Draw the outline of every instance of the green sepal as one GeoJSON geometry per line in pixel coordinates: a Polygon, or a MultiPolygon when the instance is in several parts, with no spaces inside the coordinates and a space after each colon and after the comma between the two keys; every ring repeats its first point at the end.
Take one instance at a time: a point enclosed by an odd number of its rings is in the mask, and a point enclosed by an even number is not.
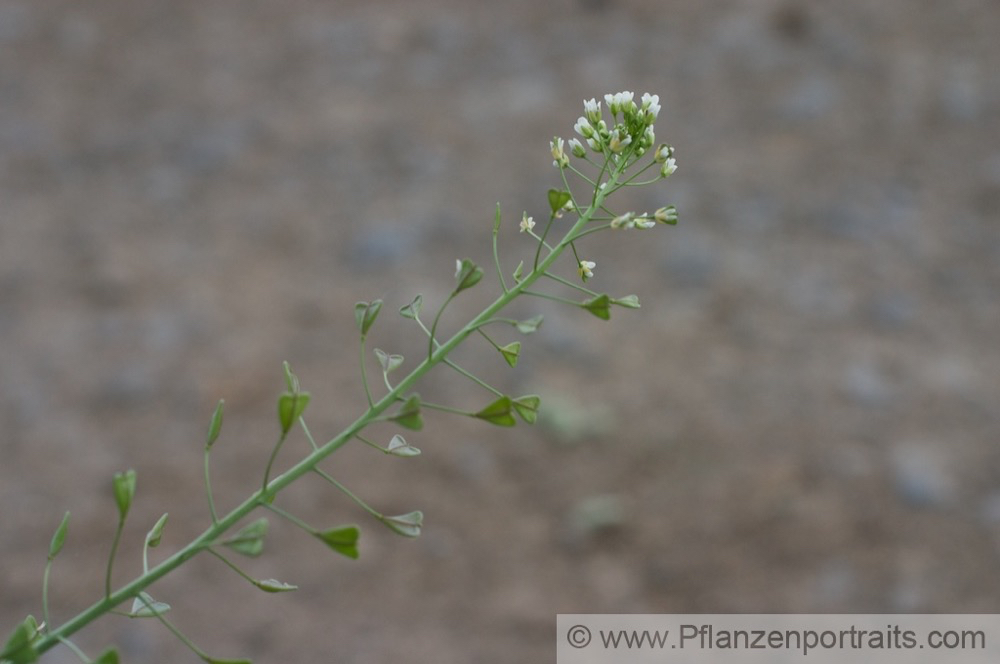
{"type": "Polygon", "coordinates": [[[170,610],[170,605],[163,602],[156,601],[147,592],[143,591],[134,600],[130,611],[127,615],[134,618],[138,618],[153,617],[164,614],[170,610]]]}
{"type": "Polygon", "coordinates": [[[463,259],[457,262],[456,276],[457,284],[455,291],[456,294],[474,286],[483,278],[483,270],[477,265],[469,259],[463,259]]]}
{"type": "Polygon", "coordinates": [[[632,294],[619,298],[615,298],[611,300],[611,303],[617,305],[627,308],[634,309],[640,309],[639,296],[632,294]]]}
{"type": "Polygon", "coordinates": [[[30,615],[14,629],[0,653],[0,658],[4,663],[17,664],[26,664],[38,661],[39,655],[33,644],[38,632],[37,621],[30,615]]]}
{"type": "Polygon", "coordinates": [[[113,488],[115,500],[118,507],[121,521],[124,520],[129,510],[135,493],[137,476],[135,471],[131,469],[127,471],[116,473],[113,478],[113,488]]]}
{"type": "Polygon", "coordinates": [[[155,548],[160,544],[164,528],[168,517],[168,513],[164,513],[149,532],[146,537],[146,544],[151,548],[155,548]]]}
{"type": "Polygon", "coordinates": [[[273,579],[266,579],[264,580],[254,580],[253,582],[255,586],[264,591],[270,593],[276,593],[293,591],[298,589],[298,586],[273,579]]]}
{"type": "Polygon", "coordinates": [[[610,320],[610,308],[611,300],[609,296],[604,293],[593,298],[583,301],[580,306],[587,310],[595,316],[603,320],[610,320]]]}
{"type": "Polygon", "coordinates": [[[356,303],[355,308],[355,314],[357,326],[360,331],[362,336],[366,336],[369,330],[374,323],[381,309],[383,303],[381,299],[376,299],[370,303],[364,301],[356,303]]]}
{"type": "Polygon", "coordinates": [[[515,323],[517,330],[523,334],[531,334],[538,330],[542,324],[543,320],[543,315],[538,315],[523,321],[519,321],[515,323]]]}
{"type": "Polygon", "coordinates": [[[523,395],[512,400],[512,407],[523,420],[529,424],[534,424],[537,419],[540,402],[540,397],[537,395],[523,395]]]}
{"type": "Polygon", "coordinates": [[[287,434],[296,421],[302,414],[310,402],[311,396],[309,392],[286,392],[279,397],[278,406],[279,419],[283,435],[287,434]]]}
{"type": "Polygon", "coordinates": [[[419,510],[401,515],[391,516],[382,515],[379,518],[385,525],[398,534],[408,537],[418,537],[421,532],[423,520],[423,513],[419,510]]]}
{"type": "Polygon", "coordinates": [[[382,368],[384,373],[388,374],[403,364],[404,358],[402,355],[396,354],[388,354],[378,348],[374,348],[374,352],[382,368]]]}
{"type": "Polygon", "coordinates": [[[571,200],[571,196],[570,192],[564,190],[548,189],[548,200],[553,216],[557,213],[571,200]]]}
{"type": "Polygon", "coordinates": [[[511,343],[499,348],[499,350],[507,364],[511,367],[515,367],[517,363],[521,345],[520,342],[513,342],[511,343]]]}
{"type": "Polygon", "coordinates": [[[411,319],[415,319],[417,318],[422,307],[422,295],[418,294],[410,303],[400,308],[399,312],[401,316],[411,319]]]}
{"type": "Polygon", "coordinates": [[[223,542],[224,545],[240,554],[250,557],[257,557],[262,553],[264,542],[268,529],[269,524],[266,517],[262,517],[242,528],[237,534],[223,542]]]}
{"type": "Polygon", "coordinates": [[[68,529],[68,525],[71,513],[67,511],[51,540],[49,549],[48,560],[52,561],[61,550],[64,544],[68,529]]]}
{"type": "Polygon", "coordinates": [[[210,448],[216,441],[220,434],[223,421],[223,414],[224,400],[220,399],[211,418],[206,441],[206,448],[210,448]]]}
{"type": "Polygon", "coordinates": [[[358,527],[353,525],[339,527],[324,531],[315,533],[315,536],[326,544],[334,551],[352,559],[357,559],[359,556],[358,543],[360,536],[360,531],[358,527]]]}
{"type": "Polygon", "coordinates": [[[512,413],[512,402],[510,398],[506,396],[502,396],[478,412],[473,416],[498,426],[512,426],[516,425],[516,420],[512,413]]]}
{"type": "Polygon", "coordinates": [[[93,662],[93,664],[119,664],[119,654],[115,648],[110,648],[97,657],[93,662]]]}
{"type": "Polygon", "coordinates": [[[422,429],[423,423],[421,413],[421,402],[418,394],[412,394],[404,403],[397,414],[389,419],[407,429],[418,431],[422,429]]]}

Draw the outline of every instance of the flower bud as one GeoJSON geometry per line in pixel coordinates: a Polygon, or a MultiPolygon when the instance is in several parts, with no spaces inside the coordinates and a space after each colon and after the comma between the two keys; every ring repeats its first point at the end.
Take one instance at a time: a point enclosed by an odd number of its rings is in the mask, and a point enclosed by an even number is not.
{"type": "Polygon", "coordinates": [[[565,140],[557,137],[550,142],[551,153],[554,160],[553,165],[561,169],[568,166],[569,160],[565,153],[564,148],[565,140]]]}
{"type": "Polygon", "coordinates": [[[610,136],[608,145],[611,151],[616,154],[620,153],[631,143],[632,139],[631,135],[627,135],[623,138],[619,129],[617,128],[612,130],[610,136]]]}
{"type": "Polygon", "coordinates": [[[630,228],[633,224],[634,213],[628,212],[614,218],[610,223],[610,227],[613,229],[630,228]]]}
{"type": "Polygon", "coordinates": [[[647,122],[651,124],[657,117],[660,110],[659,99],[658,95],[651,95],[648,93],[644,93],[641,100],[641,109],[645,112],[647,122]]]}
{"type": "Polygon", "coordinates": [[[673,157],[669,157],[663,164],[661,168],[660,175],[662,178],[666,178],[675,172],[677,168],[675,159],[673,157]]]}
{"type": "Polygon", "coordinates": [[[671,205],[670,206],[662,207],[656,210],[654,214],[654,219],[661,223],[672,225],[676,225],[678,218],[677,212],[675,206],[671,205]]]}
{"type": "Polygon", "coordinates": [[[584,102],[585,114],[586,118],[592,123],[595,123],[599,121],[601,117],[601,104],[593,98],[584,102]]]}

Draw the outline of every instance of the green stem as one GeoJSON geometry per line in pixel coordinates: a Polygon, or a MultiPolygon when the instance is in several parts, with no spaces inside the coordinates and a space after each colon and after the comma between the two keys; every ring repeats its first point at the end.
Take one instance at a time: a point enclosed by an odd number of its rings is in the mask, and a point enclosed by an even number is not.
{"type": "Polygon", "coordinates": [[[50,623],[48,600],[48,591],[49,577],[53,559],[49,557],[46,564],[43,575],[42,592],[42,598],[43,622],[47,627],[50,623]]]}
{"type": "Polygon", "coordinates": [[[359,440],[367,445],[384,453],[387,453],[387,451],[379,445],[369,440],[363,436],[358,433],[355,437],[359,440]]]}
{"type": "MultiPolygon", "coordinates": [[[[441,306],[434,318],[429,334],[428,355],[426,362],[432,361],[436,340],[436,329],[440,319],[445,309],[452,300],[457,295],[457,291],[453,291],[441,306]]],[[[504,295],[509,294],[509,291],[504,295]]]]}
{"type": "Polygon", "coordinates": [[[318,445],[316,444],[315,440],[307,426],[302,416],[299,417],[299,423],[302,428],[305,435],[311,446],[314,451],[318,449],[318,445]]]}
{"type": "Polygon", "coordinates": [[[146,607],[171,633],[201,659],[206,662],[210,662],[214,661],[208,654],[197,646],[175,626],[163,616],[162,612],[156,611],[150,603],[143,596],[138,597],[146,607]]]}
{"type": "Polygon", "coordinates": [[[607,223],[601,224],[581,231],[571,238],[571,241],[574,242],[587,235],[598,232],[606,230],[611,228],[611,223],[609,222],[607,223]]]}
{"type": "Polygon", "coordinates": [[[504,293],[508,293],[508,288],[506,284],[499,258],[498,243],[498,236],[501,220],[500,205],[498,202],[497,206],[494,226],[492,236],[492,247],[494,263],[496,268],[499,282],[504,293]]]}
{"type": "Polygon", "coordinates": [[[592,297],[598,296],[598,293],[580,285],[572,282],[557,275],[552,273],[547,273],[545,276],[558,282],[566,286],[579,291],[592,297]]]}
{"type": "Polygon", "coordinates": [[[366,511],[377,519],[381,519],[385,516],[370,506],[362,499],[333,477],[321,469],[317,468],[313,470],[324,479],[338,489],[366,511]]]}
{"type": "Polygon", "coordinates": [[[360,345],[360,356],[361,374],[363,386],[369,407],[373,407],[374,403],[367,379],[366,360],[365,345],[366,347],[366,337],[362,334],[360,345]]]}
{"type": "Polygon", "coordinates": [[[503,393],[499,391],[477,377],[470,372],[462,368],[450,360],[446,358],[443,362],[454,370],[485,388],[498,396],[503,396],[503,393]]]}
{"type": "Polygon", "coordinates": [[[525,291],[523,294],[537,297],[555,302],[566,304],[577,307],[581,306],[579,302],[570,299],[550,294],[534,291],[525,291]]]}
{"type": "Polygon", "coordinates": [[[218,518],[214,502],[210,481],[209,461],[211,445],[209,445],[205,447],[204,456],[204,475],[207,498],[209,508],[212,521],[214,523],[218,522],[218,518]]]}
{"type": "Polygon", "coordinates": [[[62,638],[61,637],[60,642],[76,654],[79,659],[86,664],[91,664],[92,660],[74,643],[68,639],[62,638]]]}
{"type": "Polygon", "coordinates": [[[303,521],[302,520],[281,508],[269,503],[264,503],[263,506],[301,529],[311,535],[315,535],[316,530],[303,521]]]}
{"type": "MultiPolygon", "coordinates": [[[[523,293],[551,268],[567,246],[569,239],[581,230],[601,206],[606,195],[604,190],[596,191],[591,207],[583,211],[564,237],[523,279],[500,296],[445,342],[437,344],[432,331],[430,342],[431,352],[399,383],[336,436],[310,453],[287,470],[253,492],[242,502],[182,548],[145,573],[135,578],[112,592],[110,588],[110,560],[105,596],[59,626],[47,632],[35,645],[37,653],[43,653],[125,601],[132,598],[216,542],[224,534],[259,506],[309,472],[321,472],[316,466],[340,448],[402,398],[427,373],[444,359],[471,334],[523,293]]],[[[606,189],[612,188],[624,167],[618,166],[610,175],[606,189]]],[[[120,526],[115,537],[114,549],[120,537],[120,526]]]]}
{"type": "Polygon", "coordinates": [[[256,579],[250,576],[231,561],[213,548],[210,547],[205,550],[213,555],[240,576],[252,584],[256,585],[256,579]]]}
{"type": "Polygon", "coordinates": [[[271,470],[275,460],[287,437],[288,432],[284,431],[278,441],[273,448],[265,469],[265,471],[260,492],[263,493],[267,491],[271,470]]]}
{"type": "Polygon", "coordinates": [[[111,587],[111,581],[113,566],[123,530],[125,519],[123,514],[119,519],[113,539],[112,546],[109,556],[107,566],[105,580],[105,598],[108,599],[112,596],[111,587]]]}
{"type": "MultiPolygon", "coordinates": [[[[421,401],[421,406],[428,409],[446,413],[460,415],[469,417],[473,417],[474,413],[468,411],[453,407],[425,402],[421,401]]],[[[500,393],[501,397],[502,393],[500,393]]]]}

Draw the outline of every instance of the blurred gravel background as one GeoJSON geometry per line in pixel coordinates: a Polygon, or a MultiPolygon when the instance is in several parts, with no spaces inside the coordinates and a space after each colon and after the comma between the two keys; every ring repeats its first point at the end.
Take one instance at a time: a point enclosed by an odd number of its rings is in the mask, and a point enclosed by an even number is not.
{"type": "MultiPolygon", "coordinates": [[[[617,311],[609,323],[533,301],[518,310],[547,317],[513,372],[480,347],[461,359],[509,389],[538,391],[549,409],[539,426],[505,431],[440,417],[411,439],[424,456],[401,461],[350,447],[326,464],[329,470],[385,512],[426,511],[426,532],[413,542],[394,537],[318,482],[303,482],[282,501],[316,526],[356,521],[364,528],[361,560],[340,559],[292,527],[274,522],[268,553],[246,565],[254,574],[298,583],[299,593],[264,597],[210,559],[199,559],[153,589],[192,638],[217,656],[251,656],[256,662],[514,662],[551,660],[556,612],[1000,612],[1000,75],[1000,4],[987,0],[681,2],[642,0],[311,2],[1,1],[0,15],[0,626],[40,611],[40,582],[48,541],[64,510],[72,510],[71,533],[51,579],[56,621],[98,598],[115,515],[108,482],[113,471],[136,467],[140,485],[116,579],[138,571],[141,537],[162,512],[169,511],[164,553],[201,531],[207,518],[200,478],[204,429],[218,397],[227,401],[226,422],[213,462],[220,509],[255,487],[278,428],[272,412],[286,358],[315,397],[308,418],[317,437],[330,437],[361,411],[352,308],[358,299],[386,299],[374,345],[416,357],[419,336],[392,312],[421,291],[430,305],[447,295],[456,256],[489,263],[488,237],[497,200],[506,214],[502,243],[511,269],[526,248],[515,226],[522,210],[542,217],[545,190],[558,182],[547,147],[554,133],[568,138],[585,99],[624,89],[661,95],[657,137],[676,146],[680,170],[666,184],[639,192],[635,208],[677,204],[682,224],[643,235],[599,235],[585,247],[598,266],[595,288],[642,296],[641,312],[617,311]]],[[[115,639],[126,661],[193,661],[158,624],[106,619],[78,639],[93,653],[115,639]]],[[[481,405],[460,378],[440,373],[420,391],[468,407],[481,405]]],[[[46,661],[76,661],[64,650],[46,661]]]]}

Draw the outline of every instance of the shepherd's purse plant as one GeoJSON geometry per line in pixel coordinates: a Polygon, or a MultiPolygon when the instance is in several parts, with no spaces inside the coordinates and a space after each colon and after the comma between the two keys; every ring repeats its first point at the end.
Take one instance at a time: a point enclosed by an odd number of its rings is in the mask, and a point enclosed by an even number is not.
{"type": "Polygon", "coordinates": [[[249,662],[212,657],[189,640],[168,618],[169,604],[150,595],[149,587],[199,554],[208,554],[258,589],[270,593],[294,591],[297,586],[277,580],[253,578],[234,561],[234,555],[256,557],[262,553],[270,516],[287,520],[338,553],[351,559],[359,557],[360,528],[356,525],[313,526],[279,505],[280,493],[306,475],[317,475],[384,526],[404,537],[420,536],[424,515],[419,511],[387,515],[374,507],[320,466],[325,459],[353,440],[400,459],[421,454],[403,435],[422,430],[424,415],[431,411],[473,418],[504,427],[536,422],[541,400],[537,394],[507,395],[450,359],[453,351],[471,338],[512,367],[517,364],[522,342],[499,339],[505,329],[528,336],[542,325],[542,315],[520,320],[501,315],[514,300],[523,297],[551,300],[608,321],[614,308],[638,309],[637,295],[613,296],[587,287],[599,268],[583,249],[599,232],[640,232],[677,222],[676,207],[667,205],[650,212],[616,211],[609,200],[621,189],[651,184],[669,177],[676,169],[673,148],[655,140],[654,127],[660,108],[658,95],[643,94],[638,103],[628,91],[604,96],[605,109],[595,98],[584,102],[584,113],[572,127],[578,136],[567,140],[556,136],[549,145],[562,186],[548,190],[544,221],[537,222],[526,211],[516,220],[522,255],[512,272],[505,268],[500,253],[501,210],[497,205],[492,228],[492,267],[498,292],[496,299],[447,338],[438,335],[439,323],[452,300],[482,282],[488,272],[467,257],[456,261],[453,288],[434,313],[424,312],[422,295],[417,295],[398,312],[426,341],[426,350],[413,360],[409,372],[399,377],[406,362],[401,355],[369,346],[369,337],[383,309],[382,299],[358,302],[354,310],[360,351],[360,380],[368,405],[355,421],[325,443],[316,442],[303,417],[311,399],[287,363],[283,366],[287,390],[277,398],[278,431],[266,465],[244,501],[225,514],[217,511],[211,486],[210,455],[223,426],[224,402],[220,399],[210,420],[204,446],[204,476],[208,524],[202,533],[154,565],[149,551],[161,545],[169,515],[163,514],[148,531],[142,547],[141,573],[117,588],[112,583],[116,554],[138,484],[134,469],[114,474],[111,486],[117,517],[104,573],[104,592],[90,605],[62,623],[53,623],[48,598],[50,570],[68,538],[71,514],[67,511],[51,540],[42,578],[40,619],[30,615],[13,628],[0,653],[0,664],[33,663],[57,644],[64,644],[86,663],[115,664],[120,658],[113,646],[91,660],[70,638],[98,618],[108,613],[157,620],[207,663],[249,662]],[[482,407],[471,411],[425,401],[416,390],[422,377],[441,364],[483,392],[482,407]],[[297,425],[308,442],[308,452],[289,468],[275,468],[278,453],[297,425]],[[398,430],[387,443],[377,442],[364,432],[371,424],[388,422],[398,430]],[[555,271],[561,258],[571,258],[571,277],[562,276],[555,271]],[[370,368],[380,377],[371,381],[370,368]]]}

